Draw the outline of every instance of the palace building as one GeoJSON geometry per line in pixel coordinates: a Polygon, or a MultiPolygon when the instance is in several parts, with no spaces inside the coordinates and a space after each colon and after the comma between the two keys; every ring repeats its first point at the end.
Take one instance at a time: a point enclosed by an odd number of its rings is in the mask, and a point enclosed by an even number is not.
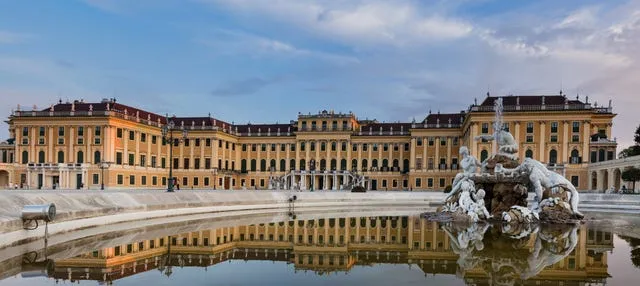
{"type": "MultiPolygon", "coordinates": [[[[493,143],[473,140],[475,136],[493,133],[494,103],[499,97],[487,96],[481,103],[475,102],[463,111],[456,113],[428,113],[423,120],[410,122],[382,122],[360,119],[353,113],[338,113],[326,110],[313,114],[298,114],[297,118],[285,124],[233,124],[214,117],[168,117],[108,99],[97,102],[59,102],[45,109],[25,110],[19,107],[8,117],[10,139],[1,144],[0,187],[25,188],[97,189],[104,183],[105,188],[166,188],[171,164],[176,184],[183,189],[267,189],[274,186],[304,190],[341,190],[360,184],[371,190],[426,190],[441,191],[450,185],[459,168],[459,148],[467,145],[473,156],[483,160],[492,154],[493,143]],[[163,138],[163,128],[172,121],[174,142],[163,138]]],[[[547,164],[552,169],[563,174],[581,190],[592,189],[588,164],[615,159],[617,144],[610,134],[614,115],[611,107],[569,98],[560,94],[539,96],[503,96],[504,127],[512,133],[518,142],[520,159],[531,157],[547,164]]]]}

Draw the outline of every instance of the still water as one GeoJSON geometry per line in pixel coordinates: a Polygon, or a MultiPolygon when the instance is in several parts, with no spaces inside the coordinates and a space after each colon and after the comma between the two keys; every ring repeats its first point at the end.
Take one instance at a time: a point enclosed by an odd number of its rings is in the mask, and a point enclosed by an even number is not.
{"type": "Polygon", "coordinates": [[[618,234],[619,230],[607,224],[591,224],[516,228],[499,225],[455,225],[430,222],[416,216],[345,217],[302,219],[202,229],[197,223],[170,227],[160,230],[143,230],[92,237],[13,257],[0,257],[0,285],[50,285],[63,284],[102,285],[390,285],[640,285],[640,239],[618,234]]]}

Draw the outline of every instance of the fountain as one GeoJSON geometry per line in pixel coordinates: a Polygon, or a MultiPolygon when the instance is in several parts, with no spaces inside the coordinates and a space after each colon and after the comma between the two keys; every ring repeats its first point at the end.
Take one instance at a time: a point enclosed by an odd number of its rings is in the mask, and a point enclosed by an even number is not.
{"type": "Polygon", "coordinates": [[[510,224],[543,222],[565,222],[574,221],[584,217],[577,209],[579,197],[577,190],[568,180],[561,175],[547,169],[545,165],[528,157],[521,164],[517,155],[518,149],[518,144],[512,135],[504,129],[502,113],[503,111],[502,98],[498,98],[494,105],[495,111],[494,134],[477,136],[474,140],[494,141],[493,154],[481,163],[470,154],[468,148],[463,146],[460,150],[462,172],[456,175],[451,192],[446,197],[438,215],[431,218],[442,219],[442,214],[448,220],[474,221],[500,220],[510,224]],[[528,189],[536,193],[533,205],[528,208],[528,189]]]}

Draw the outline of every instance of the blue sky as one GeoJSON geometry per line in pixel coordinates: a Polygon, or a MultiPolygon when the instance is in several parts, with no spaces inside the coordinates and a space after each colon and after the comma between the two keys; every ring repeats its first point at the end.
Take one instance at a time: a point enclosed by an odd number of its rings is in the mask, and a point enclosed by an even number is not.
{"type": "MultiPolygon", "coordinates": [[[[640,121],[635,113],[639,106],[640,74],[640,1],[500,1],[336,0],[330,1],[308,0],[86,0],[82,1],[3,1],[0,5],[0,97],[4,103],[0,108],[0,113],[7,115],[18,106],[44,108],[60,99],[95,101],[108,97],[155,112],[184,116],[213,115],[229,122],[288,122],[300,112],[306,113],[326,109],[345,112],[352,111],[362,118],[395,121],[421,120],[429,111],[456,112],[466,108],[477,97],[480,101],[489,89],[493,95],[522,94],[557,94],[561,88],[573,98],[578,94],[605,105],[611,98],[618,116],[614,124],[614,134],[624,146],[631,144],[633,131],[640,121]]],[[[7,138],[6,124],[1,124],[0,138],[7,138]]]]}

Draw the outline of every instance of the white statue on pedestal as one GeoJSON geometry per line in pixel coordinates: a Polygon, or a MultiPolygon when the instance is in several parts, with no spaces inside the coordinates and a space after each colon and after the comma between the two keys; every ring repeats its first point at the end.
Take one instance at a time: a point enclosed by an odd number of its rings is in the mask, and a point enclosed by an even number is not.
{"type": "Polygon", "coordinates": [[[445,201],[456,194],[460,190],[460,186],[462,179],[467,178],[477,172],[477,167],[481,166],[477,159],[469,154],[469,149],[465,146],[461,146],[459,152],[459,153],[462,158],[461,162],[460,162],[463,172],[457,174],[455,178],[453,183],[451,192],[446,196],[445,201]]]}

